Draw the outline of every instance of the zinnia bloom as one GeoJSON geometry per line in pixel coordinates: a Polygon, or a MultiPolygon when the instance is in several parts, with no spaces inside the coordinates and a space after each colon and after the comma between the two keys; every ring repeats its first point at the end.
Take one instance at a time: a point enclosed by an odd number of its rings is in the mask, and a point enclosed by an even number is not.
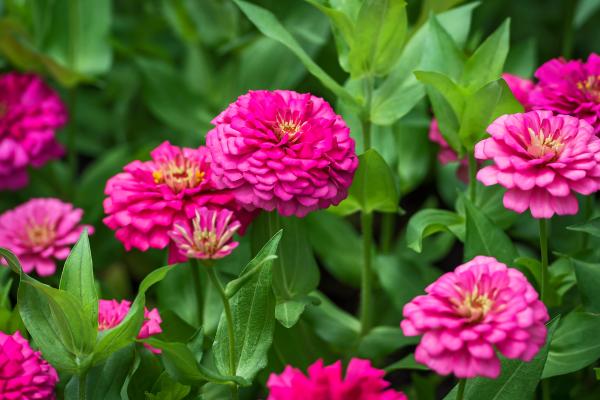
{"type": "Polygon", "coordinates": [[[507,84],[509,88],[514,96],[524,107],[525,111],[530,111],[532,106],[529,98],[531,93],[535,87],[534,83],[530,80],[514,75],[505,73],[501,76],[507,84]]]}
{"type": "Polygon", "coordinates": [[[15,190],[26,186],[28,182],[27,166],[40,167],[50,160],[61,156],[64,152],[55,137],[55,132],[67,122],[67,111],[57,93],[44,83],[38,76],[30,74],[9,73],[0,76],[0,190],[10,189],[15,190]]]}
{"type": "Polygon", "coordinates": [[[196,209],[196,215],[191,223],[188,221],[182,221],[175,224],[173,231],[168,232],[170,236],[181,255],[186,258],[207,259],[217,259],[222,258],[228,255],[238,246],[238,242],[233,241],[233,235],[238,231],[241,226],[240,222],[234,219],[234,213],[226,209],[216,210],[211,210],[204,207],[196,209]]]}
{"type": "Polygon", "coordinates": [[[571,115],[585,120],[593,126],[596,133],[600,131],[600,56],[591,53],[586,62],[579,60],[565,60],[561,58],[551,60],[542,65],[535,73],[538,83],[535,90],[529,96],[534,109],[551,110],[557,113],[571,115]]]}
{"type": "Polygon", "coordinates": [[[299,370],[288,365],[280,375],[271,374],[266,385],[270,392],[268,400],[302,400],[306,399],[319,400],[408,400],[405,395],[390,388],[390,383],[383,378],[386,373],[382,370],[374,368],[368,360],[353,358],[348,365],[345,378],[342,377],[342,366],[340,360],[329,366],[324,366],[323,361],[319,360],[308,367],[308,377],[299,370]]]}
{"type": "Polygon", "coordinates": [[[486,130],[493,136],[479,142],[475,148],[475,157],[481,160],[493,160],[493,164],[482,168],[477,175],[477,179],[487,185],[499,184],[508,189],[504,196],[504,206],[519,213],[529,209],[534,218],[550,218],[555,214],[562,215],[577,214],[578,205],[575,193],[588,195],[598,190],[600,183],[600,140],[594,134],[594,130],[587,122],[571,116],[559,115],[553,116],[551,111],[534,111],[526,113],[500,116],[486,130]]]}
{"type": "Polygon", "coordinates": [[[452,373],[459,378],[469,378],[480,376],[495,378],[500,374],[500,364],[496,350],[508,358],[530,361],[545,343],[547,330],[545,324],[549,318],[546,307],[538,298],[538,294],[522,273],[499,262],[493,257],[477,256],[472,260],[443,275],[425,289],[427,294],[418,296],[404,307],[403,314],[405,318],[400,324],[405,336],[423,335],[415,354],[415,359],[443,376],[452,373]]]}
{"type": "MultiPolygon", "coordinates": [[[[125,318],[131,307],[131,302],[126,300],[119,302],[115,300],[103,300],[99,300],[98,315],[98,331],[104,331],[116,327],[125,318]]],[[[144,314],[144,321],[137,337],[139,339],[144,339],[162,332],[160,325],[162,321],[158,311],[156,308],[149,310],[145,307],[144,314]]],[[[161,351],[148,345],[144,345],[150,350],[155,353],[160,353],[161,351]]]]}
{"type": "Polygon", "coordinates": [[[215,180],[220,188],[232,189],[237,200],[249,209],[259,208],[269,211],[276,210],[284,216],[295,215],[301,217],[314,210],[338,204],[345,198],[358,164],[353,141],[349,135],[349,129],[341,117],[322,99],[309,94],[301,94],[286,90],[268,91],[251,91],[240,97],[211,122],[216,126],[207,135],[207,146],[212,153],[214,174],[219,178],[215,180]]]}
{"type": "Polygon", "coordinates": [[[36,399],[51,400],[55,399],[55,387],[58,380],[58,375],[54,368],[43,359],[40,352],[34,351],[27,340],[23,338],[19,332],[9,335],[0,331],[0,399],[13,400],[32,400],[36,399]]]}
{"type": "Polygon", "coordinates": [[[83,210],[73,207],[73,205],[54,198],[36,198],[0,215],[0,245],[9,249],[17,255],[22,265],[24,272],[29,273],[34,270],[41,276],[53,275],[56,270],[56,260],[63,260],[67,258],[71,247],[79,238],[84,228],[88,229],[89,234],[93,233],[93,226],[79,224],[83,214],[83,210]]]}
{"type": "MultiPolygon", "coordinates": [[[[145,251],[149,248],[163,249],[171,243],[168,234],[177,222],[182,223],[194,217],[196,208],[204,206],[210,208],[228,208],[235,212],[244,229],[252,218],[252,214],[243,210],[236,202],[231,192],[224,190],[217,190],[212,171],[210,154],[204,146],[197,149],[173,147],[169,142],[164,142],[151,152],[152,161],[134,161],[124,167],[124,172],[117,174],[107,182],[105,192],[108,196],[104,201],[104,209],[108,215],[104,220],[105,224],[116,232],[116,237],[122,242],[127,250],[134,248],[145,251]]],[[[171,245],[170,254],[170,262],[183,261],[177,252],[171,245]]]]}

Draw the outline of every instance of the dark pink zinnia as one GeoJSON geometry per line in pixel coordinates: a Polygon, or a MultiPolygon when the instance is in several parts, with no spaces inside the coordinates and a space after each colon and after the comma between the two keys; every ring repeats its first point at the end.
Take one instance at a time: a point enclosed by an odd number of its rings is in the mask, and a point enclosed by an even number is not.
{"type": "Polygon", "coordinates": [[[50,160],[61,156],[65,152],[55,138],[56,130],[62,127],[67,121],[67,114],[66,109],[57,93],[43,82],[38,76],[31,74],[22,74],[13,72],[0,76],[0,190],[15,190],[26,186],[28,182],[27,166],[40,167],[50,160]]]}
{"type": "Polygon", "coordinates": [[[211,122],[216,126],[207,135],[207,146],[211,152],[213,160],[213,168],[217,184],[221,188],[232,189],[237,200],[249,209],[259,208],[269,211],[276,210],[284,216],[295,215],[301,217],[314,210],[339,204],[346,196],[358,164],[353,141],[349,135],[349,129],[341,117],[337,115],[326,101],[310,94],[302,94],[287,90],[266,91],[253,91],[241,96],[211,122]]]}
{"type": "Polygon", "coordinates": [[[41,353],[33,350],[27,340],[23,338],[19,332],[9,335],[0,331],[0,400],[55,400],[55,385],[59,379],[56,371],[47,361],[42,358],[41,353]]]}
{"type": "Polygon", "coordinates": [[[405,336],[423,335],[414,358],[441,375],[453,374],[460,378],[472,378],[478,376],[496,378],[500,373],[500,363],[496,351],[508,358],[530,361],[545,343],[547,330],[545,324],[549,318],[546,307],[538,298],[538,294],[520,271],[509,268],[492,257],[479,256],[444,275],[425,289],[427,294],[418,296],[404,307],[403,314],[405,318],[400,324],[405,336]]]}
{"type": "MultiPolygon", "coordinates": [[[[236,218],[246,227],[253,215],[241,209],[230,191],[217,190],[211,166],[211,155],[204,146],[197,149],[176,147],[166,141],[151,152],[152,160],[144,162],[136,160],[125,166],[123,172],[116,175],[107,182],[105,192],[108,196],[104,201],[104,210],[108,215],[104,220],[105,224],[116,232],[116,236],[124,245],[127,250],[134,248],[145,251],[149,248],[163,249],[170,244],[169,232],[178,223],[184,223],[195,217],[197,207],[226,208],[236,212],[236,218]]],[[[184,260],[171,245],[170,254],[171,262],[184,260]]]]}
{"type": "Polygon", "coordinates": [[[551,111],[532,111],[524,114],[504,115],[495,120],[487,129],[491,137],[483,140],[475,145],[475,157],[480,160],[492,160],[493,164],[482,168],[477,175],[477,179],[486,185],[499,184],[508,189],[504,196],[504,206],[519,213],[529,210],[534,218],[551,218],[554,214],[563,215],[577,214],[578,204],[575,193],[587,195],[594,193],[600,188],[600,139],[595,136],[593,128],[585,121],[571,116],[559,115],[554,116],[551,111]]]}
{"type": "Polygon", "coordinates": [[[546,110],[551,110],[557,113],[571,115],[585,120],[593,126],[597,134],[600,130],[600,56],[591,53],[586,62],[579,60],[564,60],[563,58],[553,59],[544,64],[536,71],[535,76],[539,80],[535,90],[530,94],[530,100],[533,105],[533,109],[546,110]]]}
{"type": "Polygon", "coordinates": [[[288,365],[281,374],[270,374],[267,384],[270,393],[267,400],[361,400],[408,400],[404,393],[390,389],[390,383],[384,379],[385,371],[374,368],[368,360],[353,358],[348,365],[345,377],[342,376],[342,366],[340,360],[329,366],[324,366],[323,361],[319,360],[308,367],[308,377],[299,370],[288,365]]]}

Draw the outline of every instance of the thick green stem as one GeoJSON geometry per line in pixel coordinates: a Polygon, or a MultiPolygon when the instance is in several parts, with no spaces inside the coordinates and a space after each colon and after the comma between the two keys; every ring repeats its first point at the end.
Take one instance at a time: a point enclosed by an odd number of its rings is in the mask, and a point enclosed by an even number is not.
{"type": "Polygon", "coordinates": [[[371,265],[372,257],[373,216],[371,213],[362,212],[361,217],[361,221],[363,240],[363,248],[364,258],[361,276],[360,320],[361,324],[361,335],[366,335],[371,328],[372,320],[372,269],[371,265]]]}
{"type": "Polygon", "coordinates": [[[463,400],[466,386],[466,379],[460,379],[458,385],[458,390],[456,398],[456,400],[463,400]]]}
{"type": "Polygon", "coordinates": [[[200,266],[197,260],[193,260],[197,262],[190,263],[190,269],[196,300],[197,315],[198,321],[198,326],[202,328],[204,321],[203,315],[204,307],[204,292],[202,284],[200,277],[201,269],[205,267],[201,265],[200,266]]]}
{"type": "Polygon", "coordinates": [[[391,249],[394,236],[394,229],[396,214],[392,213],[383,213],[381,220],[381,233],[380,237],[381,243],[381,252],[385,254],[389,253],[391,249]]]}
{"type": "Polygon", "coordinates": [[[476,187],[477,163],[474,154],[470,153],[468,158],[469,172],[470,179],[469,180],[469,198],[474,205],[476,201],[476,187]]]}
{"type": "Polygon", "coordinates": [[[85,400],[86,398],[86,384],[87,372],[84,372],[78,376],[78,399],[81,400],[85,400]]]}
{"type": "MultiPolygon", "coordinates": [[[[232,377],[236,375],[235,344],[235,341],[233,319],[232,313],[229,301],[225,292],[225,290],[221,282],[213,265],[207,264],[205,269],[211,282],[217,291],[222,301],[226,318],[229,346],[229,372],[232,377]]],[[[232,398],[235,400],[238,398],[238,389],[235,383],[232,387],[232,398]]]]}
{"type": "Polygon", "coordinates": [[[541,261],[541,292],[540,294],[542,301],[546,301],[546,288],[548,281],[548,228],[546,219],[540,219],[539,222],[540,251],[541,261]]]}

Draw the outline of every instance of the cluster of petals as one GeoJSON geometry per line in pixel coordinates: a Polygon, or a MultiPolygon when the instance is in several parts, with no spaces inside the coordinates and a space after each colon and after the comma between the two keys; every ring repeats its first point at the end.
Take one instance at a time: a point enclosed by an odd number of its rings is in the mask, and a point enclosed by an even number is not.
{"type": "Polygon", "coordinates": [[[33,350],[27,340],[23,338],[19,332],[10,335],[0,331],[0,399],[13,400],[55,400],[55,387],[58,380],[58,375],[54,368],[44,360],[39,352],[33,350]]]}
{"type": "Polygon", "coordinates": [[[504,206],[519,213],[529,210],[534,218],[551,218],[554,214],[563,215],[577,214],[578,204],[575,193],[588,195],[597,191],[600,187],[600,139],[595,136],[593,127],[585,121],[571,116],[555,115],[550,111],[532,111],[527,113],[500,116],[486,130],[491,136],[478,143],[475,148],[475,157],[480,160],[492,160],[493,164],[482,168],[477,175],[477,179],[486,185],[499,184],[508,189],[504,196],[504,206]]]}
{"type": "Polygon", "coordinates": [[[549,110],[559,114],[571,115],[585,120],[594,127],[596,133],[600,132],[600,56],[592,53],[585,62],[580,60],[566,60],[562,58],[552,59],[544,64],[535,72],[535,76],[538,80],[535,89],[530,93],[529,100],[534,109],[549,110]]]}
{"type": "MultiPolygon", "coordinates": [[[[196,149],[173,146],[168,142],[164,142],[151,152],[151,160],[145,162],[136,160],[125,166],[123,171],[108,180],[105,190],[107,197],[104,201],[104,209],[107,215],[103,221],[108,227],[116,231],[115,235],[124,245],[127,250],[134,248],[145,251],[151,248],[163,249],[171,243],[168,233],[178,223],[183,223],[195,217],[197,208],[201,207],[230,209],[236,213],[236,217],[242,224],[242,231],[254,216],[240,207],[230,191],[217,189],[212,170],[210,153],[204,146],[196,149]]],[[[170,262],[183,261],[178,252],[170,245],[170,262]]]]}
{"type": "Polygon", "coordinates": [[[248,209],[260,208],[269,211],[276,210],[284,216],[295,215],[301,217],[314,210],[337,204],[345,198],[358,164],[354,142],[349,135],[349,128],[340,116],[336,114],[327,102],[310,94],[302,94],[287,90],[265,91],[253,91],[241,96],[211,122],[216,126],[207,134],[207,146],[212,154],[214,174],[218,176],[217,183],[220,188],[232,190],[237,200],[248,209]]]}
{"type": "Polygon", "coordinates": [[[71,247],[79,238],[83,230],[87,229],[89,234],[93,233],[93,227],[81,224],[83,210],[73,207],[73,205],[54,198],[35,198],[0,215],[0,245],[14,252],[18,257],[25,272],[29,273],[35,270],[39,276],[48,276],[54,274],[56,270],[56,260],[63,260],[67,258],[71,247]]]}
{"type": "Polygon", "coordinates": [[[212,210],[205,207],[201,207],[196,210],[196,215],[192,221],[184,221],[176,223],[173,230],[168,233],[181,255],[186,258],[205,259],[217,259],[222,258],[228,255],[240,244],[232,239],[241,226],[240,222],[235,219],[234,213],[226,209],[212,210]]]}
{"type": "MultiPolygon", "coordinates": [[[[128,313],[131,307],[131,302],[127,300],[118,301],[116,300],[104,300],[100,299],[98,307],[98,330],[101,331],[107,330],[115,327],[121,323],[128,313]]],[[[156,308],[149,310],[145,307],[144,314],[144,320],[137,337],[139,339],[145,339],[151,336],[162,333],[162,329],[160,325],[162,321],[158,311],[156,308]]],[[[150,346],[146,345],[146,347],[156,354],[161,351],[150,346]]]]}
{"type": "Polygon", "coordinates": [[[66,109],[56,92],[44,83],[38,76],[31,74],[22,74],[13,72],[0,76],[0,190],[15,190],[26,186],[28,182],[27,166],[40,167],[50,160],[60,157],[64,152],[55,137],[56,130],[62,127],[67,122],[67,114],[66,109]]]}
{"type": "Polygon", "coordinates": [[[268,400],[302,400],[306,399],[321,400],[407,400],[406,396],[401,392],[390,389],[390,383],[384,379],[385,371],[374,368],[368,360],[353,358],[349,362],[344,378],[342,374],[342,365],[340,360],[326,367],[321,359],[308,367],[308,375],[293,367],[287,366],[281,374],[271,374],[267,383],[269,394],[268,400]]]}
{"type": "Polygon", "coordinates": [[[423,335],[415,353],[415,359],[441,375],[453,374],[459,378],[472,378],[478,376],[496,378],[500,373],[500,363],[496,351],[508,358],[529,361],[536,355],[545,342],[547,331],[545,324],[549,318],[546,307],[538,298],[538,294],[522,273],[499,262],[493,257],[479,256],[445,274],[426,288],[426,295],[417,296],[403,308],[404,320],[400,323],[405,336],[423,335]]]}

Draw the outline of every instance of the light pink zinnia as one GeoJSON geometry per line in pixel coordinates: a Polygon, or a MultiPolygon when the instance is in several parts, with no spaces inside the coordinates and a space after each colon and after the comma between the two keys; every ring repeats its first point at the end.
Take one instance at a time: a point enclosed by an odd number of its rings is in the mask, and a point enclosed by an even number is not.
{"type": "Polygon", "coordinates": [[[238,231],[241,226],[240,222],[234,219],[234,213],[226,209],[212,210],[203,207],[196,209],[196,215],[192,221],[183,221],[176,223],[173,230],[168,233],[181,255],[186,258],[207,259],[219,259],[228,255],[238,246],[238,242],[233,241],[233,235],[238,231]]]}
{"type": "Polygon", "coordinates": [[[91,235],[94,230],[92,226],[80,224],[83,213],[81,209],[72,207],[73,205],[54,198],[35,198],[0,215],[0,246],[7,248],[17,255],[22,265],[24,272],[29,273],[35,270],[39,276],[48,276],[54,274],[56,270],[56,260],[65,260],[70,252],[71,245],[77,242],[85,227],[91,235]]]}
{"type": "MultiPolygon", "coordinates": [[[[122,242],[127,250],[134,248],[145,251],[149,248],[163,249],[171,242],[168,233],[176,223],[186,221],[194,217],[196,208],[204,206],[211,208],[228,208],[236,213],[236,217],[242,224],[242,232],[254,215],[240,208],[230,191],[217,190],[211,167],[211,155],[205,147],[195,149],[172,146],[169,142],[164,142],[151,152],[152,161],[134,161],[124,167],[124,172],[117,174],[107,182],[105,192],[108,196],[104,201],[104,209],[108,215],[104,220],[105,224],[116,232],[116,237],[122,242]]],[[[170,262],[183,261],[176,250],[170,245],[170,262]]]]}
{"type": "Polygon", "coordinates": [[[0,190],[15,190],[26,186],[28,182],[27,166],[40,167],[50,160],[62,156],[64,152],[55,137],[55,132],[67,122],[67,114],[66,109],[56,92],[44,83],[38,76],[31,74],[22,74],[13,72],[0,76],[0,190]]]}
{"type": "Polygon", "coordinates": [[[597,134],[600,130],[600,56],[591,53],[586,62],[579,60],[565,60],[561,58],[551,60],[542,65],[535,73],[535,77],[539,80],[535,90],[529,96],[534,109],[551,110],[557,113],[571,115],[585,120],[593,126],[597,134]]]}
{"type": "Polygon", "coordinates": [[[407,400],[405,394],[389,388],[391,384],[383,378],[386,373],[382,370],[374,368],[368,360],[353,358],[348,365],[345,378],[342,375],[342,366],[340,360],[329,366],[324,366],[323,361],[319,360],[308,367],[308,377],[299,370],[288,365],[281,374],[271,374],[266,385],[270,392],[268,400],[302,400],[306,399],[319,400],[407,400]]]}
{"type": "Polygon", "coordinates": [[[358,163],[353,141],[349,135],[349,129],[341,117],[322,99],[309,94],[302,94],[287,90],[266,91],[253,91],[241,96],[211,122],[216,126],[207,135],[207,146],[211,152],[213,160],[213,168],[219,187],[233,189],[237,200],[249,209],[258,208],[269,211],[276,210],[284,216],[295,215],[301,217],[314,210],[338,204],[346,197],[358,163]]]}
{"type": "MultiPolygon", "coordinates": [[[[99,300],[98,315],[98,331],[104,331],[116,327],[125,318],[131,307],[131,302],[126,300],[119,301],[113,300],[103,300],[99,300]]],[[[156,308],[149,310],[145,307],[144,314],[144,321],[138,334],[137,339],[144,339],[162,332],[160,325],[162,321],[158,311],[156,308]]],[[[155,353],[160,353],[161,351],[148,345],[144,345],[150,350],[155,353]]]]}
{"type": "Polygon", "coordinates": [[[13,400],[32,400],[36,399],[51,400],[55,399],[55,386],[59,379],[56,371],[47,361],[42,358],[41,353],[33,350],[27,340],[23,338],[19,332],[9,335],[0,331],[0,399],[13,400]]]}
{"type": "Polygon", "coordinates": [[[486,130],[493,136],[479,142],[475,148],[475,157],[481,160],[493,160],[494,164],[482,168],[477,175],[477,179],[487,185],[499,184],[508,189],[504,196],[504,206],[519,213],[529,209],[534,218],[551,218],[554,214],[563,215],[577,214],[578,205],[575,193],[588,195],[598,190],[600,186],[600,140],[594,134],[593,128],[585,121],[569,116],[559,115],[555,116],[549,111],[534,111],[526,113],[500,116],[486,130]]]}
{"type": "Polygon", "coordinates": [[[546,307],[538,298],[538,294],[522,273],[499,262],[493,257],[477,256],[472,260],[443,275],[425,289],[427,295],[418,296],[404,307],[403,314],[405,318],[400,324],[405,336],[423,335],[415,354],[415,359],[442,375],[453,374],[460,378],[472,378],[478,376],[496,378],[500,373],[500,364],[496,350],[508,358],[529,361],[536,355],[545,342],[547,330],[545,324],[549,318],[546,307]]]}

